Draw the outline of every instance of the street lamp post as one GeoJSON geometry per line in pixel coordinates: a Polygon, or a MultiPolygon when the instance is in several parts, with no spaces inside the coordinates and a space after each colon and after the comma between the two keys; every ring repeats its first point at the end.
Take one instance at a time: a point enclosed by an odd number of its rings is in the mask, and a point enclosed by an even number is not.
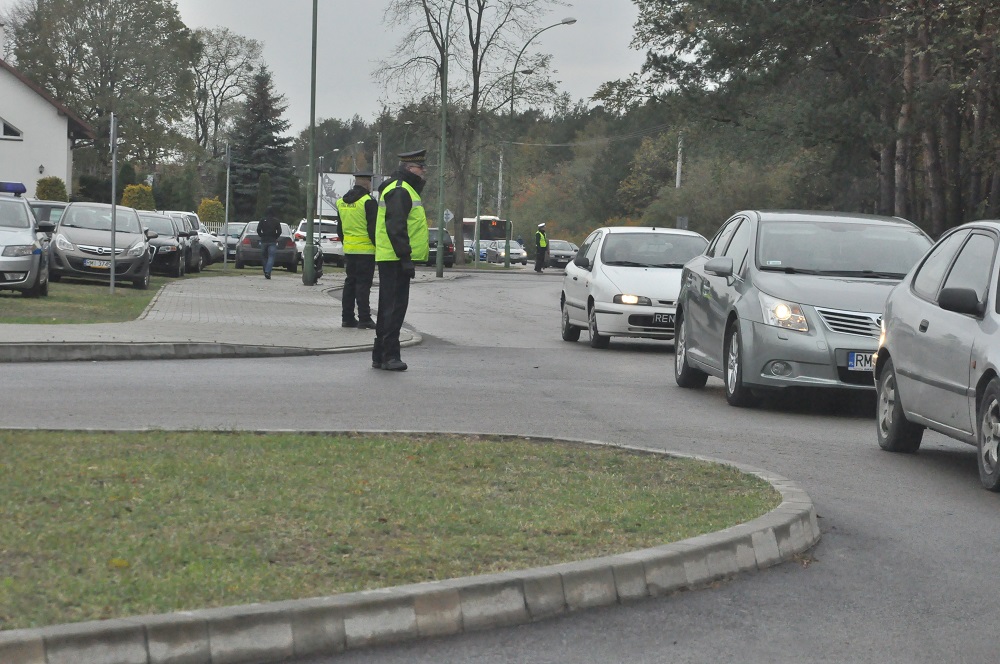
{"type": "Polygon", "coordinates": [[[307,225],[306,250],[303,256],[303,285],[315,285],[316,281],[313,248],[314,238],[315,194],[316,181],[315,165],[315,124],[317,51],[318,0],[313,0],[312,29],[311,86],[309,143],[309,183],[307,189],[308,196],[307,207],[307,225]]]}
{"type": "Polygon", "coordinates": [[[408,120],[403,123],[406,128],[404,131],[403,152],[406,152],[406,146],[408,137],[409,127],[415,124],[411,121],[408,120]]]}
{"type": "MultiPolygon", "coordinates": [[[[518,71],[519,62],[523,54],[532,41],[542,33],[552,28],[562,25],[571,25],[577,22],[575,18],[567,17],[559,22],[543,28],[535,32],[526,42],[517,56],[511,76],[510,109],[510,116],[511,124],[513,126],[515,97],[515,76],[518,71]]],[[[510,164],[509,191],[507,205],[507,221],[504,264],[508,269],[510,265],[510,236],[512,232],[512,201],[514,177],[513,142],[511,140],[511,155],[510,164]]]]}
{"type": "Polygon", "coordinates": [[[446,160],[447,105],[448,101],[447,87],[448,65],[450,38],[450,25],[452,14],[456,0],[452,0],[450,5],[444,32],[442,36],[441,91],[441,130],[439,160],[439,200],[438,211],[441,216],[438,225],[438,231],[436,261],[436,275],[439,279],[443,276],[444,232],[446,223],[445,214],[445,176],[444,172],[446,160]]]}

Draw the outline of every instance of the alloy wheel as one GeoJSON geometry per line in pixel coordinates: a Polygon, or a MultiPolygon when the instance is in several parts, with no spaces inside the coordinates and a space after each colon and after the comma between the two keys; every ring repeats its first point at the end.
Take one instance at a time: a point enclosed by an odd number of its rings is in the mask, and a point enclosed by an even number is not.
{"type": "Polygon", "coordinates": [[[727,368],[726,377],[727,387],[730,394],[735,393],[739,387],[739,378],[740,354],[739,345],[740,347],[739,332],[734,332],[730,340],[729,349],[727,360],[727,368]]]}
{"type": "Polygon", "coordinates": [[[893,422],[893,415],[896,399],[896,389],[894,372],[884,378],[882,384],[882,388],[878,393],[878,406],[877,419],[879,428],[883,438],[888,438],[893,422]]]}
{"type": "Polygon", "coordinates": [[[991,475],[997,473],[997,465],[1000,458],[1000,404],[996,399],[992,399],[983,411],[983,416],[980,424],[982,433],[982,444],[980,448],[981,461],[984,469],[988,470],[991,475]]]}

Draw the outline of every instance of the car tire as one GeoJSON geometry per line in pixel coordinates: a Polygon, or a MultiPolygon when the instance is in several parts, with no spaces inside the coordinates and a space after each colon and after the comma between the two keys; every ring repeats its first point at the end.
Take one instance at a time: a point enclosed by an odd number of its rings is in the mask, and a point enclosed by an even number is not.
{"type": "Polygon", "coordinates": [[[240,270],[244,269],[245,265],[245,263],[241,260],[237,259],[235,263],[235,265],[236,269],[240,269],[240,270]]]}
{"type": "Polygon", "coordinates": [[[563,340],[569,342],[576,342],[580,339],[581,332],[580,328],[571,324],[569,318],[568,309],[564,302],[561,307],[561,335],[563,340]]]}
{"type": "MultiPolygon", "coordinates": [[[[36,274],[36,278],[32,286],[22,291],[22,296],[30,298],[36,298],[42,295],[42,280],[41,269],[36,274]]],[[[46,288],[47,286],[47,280],[46,282],[46,288]]]]}
{"type": "Polygon", "coordinates": [[[298,262],[294,260],[293,261],[287,264],[286,266],[289,272],[294,273],[298,272],[298,262]]]}
{"type": "Polygon", "coordinates": [[[596,311],[596,307],[592,304],[588,310],[588,327],[590,339],[590,344],[592,348],[605,349],[609,347],[610,341],[610,337],[605,335],[600,334],[597,326],[596,311]]]}
{"type": "Polygon", "coordinates": [[[982,486],[991,491],[1000,491],[1000,380],[993,378],[988,385],[981,400],[977,415],[978,424],[977,435],[977,463],[982,486]]]}
{"type": "Polygon", "coordinates": [[[687,362],[687,334],[682,313],[678,313],[676,317],[674,352],[675,358],[674,365],[675,381],[678,386],[684,388],[701,388],[705,386],[708,378],[708,374],[698,369],[691,367],[687,362]]]}
{"type": "Polygon", "coordinates": [[[203,257],[199,249],[193,259],[191,271],[194,273],[201,273],[203,266],[203,257]]]}
{"type": "Polygon", "coordinates": [[[742,340],[738,321],[734,321],[730,326],[726,336],[724,348],[726,397],[729,404],[736,407],[748,407],[754,405],[755,399],[751,391],[743,382],[743,358],[742,340]]]}
{"type": "Polygon", "coordinates": [[[147,290],[150,284],[150,269],[148,265],[142,275],[133,279],[132,283],[134,288],[140,290],[147,290]]]}
{"type": "Polygon", "coordinates": [[[914,453],[920,448],[924,427],[910,422],[906,418],[898,394],[897,381],[893,363],[890,357],[884,364],[877,384],[876,429],[879,447],[887,451],[901,453],[914,453]]]}
{"type": "Polygon", "coordinates": [[[180,278],[184,276],[185,272],[185,266],[183,256],[178,255],[176,263],[172,271],[172,276],[176,278],[180,278]]]}
{"type": "Polygon", "coordinates": [[[54,273],[50,273],[49,277],[49,281],[54,282],[58,282],[61,280],[62,276],[61,274],[54,273]]]}
{"type": "Polygon", "coordinates": [[[203,247],[201,250],[202,262],[202,268],[209,266],[213,263],[209,250],[203,247]]]}

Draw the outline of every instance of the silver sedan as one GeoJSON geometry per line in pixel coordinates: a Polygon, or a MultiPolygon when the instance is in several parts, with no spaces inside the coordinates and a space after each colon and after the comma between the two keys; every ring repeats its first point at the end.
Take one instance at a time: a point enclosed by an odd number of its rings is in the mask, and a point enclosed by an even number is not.
{"type": "Polygon", "coordinates": [[[875,367],[878,397],[876,437],[881,448],[895,452],[917,452],[925,427],[961,441],[976,446],[980,479],[985,488],[1000,492],[1000,344],[998,340],[1000,321],[996,286],[1000,264],[996,259],[1000,237],[1000,221],[985,221],[962,225],[943,236],[908,277],[888,295],[875,367]]]}
{"type": "Polygon", "coordinates": [[[925,233],[910,222],[897,218],[855,214],[784,211],[743,211],[725,222],[704,253],[685,265],[677,308],[675,356],[675,380],[680,387],[702,387],[709,375],[724,379],[728,403],[737,407],[755,403],[754,390],[810,387],[874,390],[872,371],[883,307],[889,292],[906,274],[932,243],[925,233]]]}

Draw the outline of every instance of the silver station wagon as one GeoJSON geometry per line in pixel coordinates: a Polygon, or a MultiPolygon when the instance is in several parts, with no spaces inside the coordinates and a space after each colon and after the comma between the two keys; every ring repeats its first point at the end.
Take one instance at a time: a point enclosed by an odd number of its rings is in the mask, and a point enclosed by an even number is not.
{"type": "Polygon", "coordinates": [[[1000,492],[1000,338],[1000,301],[997,296],[998,274],[997,248],[1000,243],[1000,221],[992,220],[961,225],[942,236],[909,276],[892,291],[887,300],[875,370],[878,396],[876,437],[881,448],[896,452],[916,452],[926,427],[960,441],[976,446],[980,479],[985,488],[1000,492]]]}
{"type": "Polygon", "coordinates": [[[724,379],[728,403],[735,406],[753,405],[754,390],[810,387],[874,390],[872,371],[885,298],[931,245],[929,237],[913,224],[903,219],[859,214],[789,211],[742,211],[727,220],[703,254],[685,264],[676,315],[675,380],[680,387],[703,387],[709,375],[724,379]]]}

